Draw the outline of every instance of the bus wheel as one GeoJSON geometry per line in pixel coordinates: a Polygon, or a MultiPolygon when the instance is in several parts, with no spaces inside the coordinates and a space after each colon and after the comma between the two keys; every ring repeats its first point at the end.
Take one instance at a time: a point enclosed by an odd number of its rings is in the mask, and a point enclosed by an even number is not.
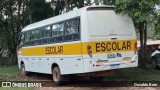
{"type": "Polygon", "coordinates": [[[56,85],[60,85],[63,84],[64,80],[64,76],[61,75],[59,67],[54,67],[53,70],[52,74],[53,80],[54,81],[56,85]]]}
{"type": "Polygon", "coordinates": [[[25,69],[25,65],[23,63],[21,66],[21,75],[25,76],[29,76],[29,71],[28,73],[25,69]]]}
{"type": "Polygon", "coordinates": [[[97,76],[95,77],[91,76],[89,77],[90,81],[96,81],[100,82],[106,77],[102,76],[97,76]]]}

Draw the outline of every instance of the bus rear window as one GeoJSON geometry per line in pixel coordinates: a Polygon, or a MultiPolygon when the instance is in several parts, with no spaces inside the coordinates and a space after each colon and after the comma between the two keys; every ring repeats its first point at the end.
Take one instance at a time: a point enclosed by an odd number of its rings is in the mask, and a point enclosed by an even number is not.
{"type": "Polygon", "coordinates": [[[90,31],[90,35],[92,36],[96,35],[97,36],[101,36],[112,35],[115,34],[113,35],[125,36],[123,35],[129,36],[133,35],[133,34],[135,31],[132,20],[127,16],[125,15],[117,14],[112,10],[99,10],[101,11],[97,10],[99,11],[88,11],[87,13],[88,15],[88,19],[90,31]]]}

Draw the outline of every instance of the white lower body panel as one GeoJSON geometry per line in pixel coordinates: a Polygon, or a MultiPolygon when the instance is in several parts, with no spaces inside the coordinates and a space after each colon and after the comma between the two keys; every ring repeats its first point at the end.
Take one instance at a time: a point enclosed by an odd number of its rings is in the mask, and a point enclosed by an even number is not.
{"type": "Polygon", "coordinates": [[[122,60],[113,62],[97,62],[91,59],[85,59],[84,62],[84,67],[85,73],[92,72],[100,71],[111,70],[124,68],[137,67],[138,65],[138,56],[137,55],[133,55],[135,56],[131,59],[133,60],[126,61],[122,60]]]}

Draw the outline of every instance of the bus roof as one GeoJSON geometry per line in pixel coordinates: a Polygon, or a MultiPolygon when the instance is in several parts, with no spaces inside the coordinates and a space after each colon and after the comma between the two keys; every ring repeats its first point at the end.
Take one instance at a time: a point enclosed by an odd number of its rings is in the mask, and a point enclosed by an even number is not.
{"type": "Polygon", "coordinates": [[[35,23],[29,25],[22,29],[22,33],[23,32],[36,28],[48,25],[58,22],[64,21],[64,20],[76,17],[81,16],[81,15],[83,12],[83,11],[96,9],[97,8],[112,8],[115,6],[104,5],[106,6],[88,6],[75,10],[69,12],[59,15],[46,19],[35,23]]]}

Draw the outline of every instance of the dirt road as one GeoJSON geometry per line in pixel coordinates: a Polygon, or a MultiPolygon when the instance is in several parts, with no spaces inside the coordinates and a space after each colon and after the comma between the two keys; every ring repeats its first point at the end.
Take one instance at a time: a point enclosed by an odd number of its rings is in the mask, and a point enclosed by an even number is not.
{"type": "MultiPolygon", "coordinates": [[[[3,79],[1,76],[1,80],[18,81],[34,81],[43,82],[42,86],[46,86],[48,87],[36,88],[33,89],[37,90],[160,90],[160,87],[132,87],[134,86],[130,87],[113,87],[115,85],[112,85],[112,87],[107,87],[104,85],[107,85],[102,82],[101,83],[97,82],[98,83],[92,82],[88,82],[87,80],[83,80],[87,82],[72,82],[68,84],[61,86],[56,86],[52,81],[52,77],[51,75],[41,74],[33,73],[29,76],[25,76],[19,75],[17,77],[7,78],[4,77],[3,79]]],[[[76,79],[79,80],[79,79],[80,78],[76,79]]]]}
{"type": "Polygon", "coordinates": [[[160,87],[152,88],[154,87],[44,87],[42,88],[35,88],[35,90],[160,90],[160,87]]]}

